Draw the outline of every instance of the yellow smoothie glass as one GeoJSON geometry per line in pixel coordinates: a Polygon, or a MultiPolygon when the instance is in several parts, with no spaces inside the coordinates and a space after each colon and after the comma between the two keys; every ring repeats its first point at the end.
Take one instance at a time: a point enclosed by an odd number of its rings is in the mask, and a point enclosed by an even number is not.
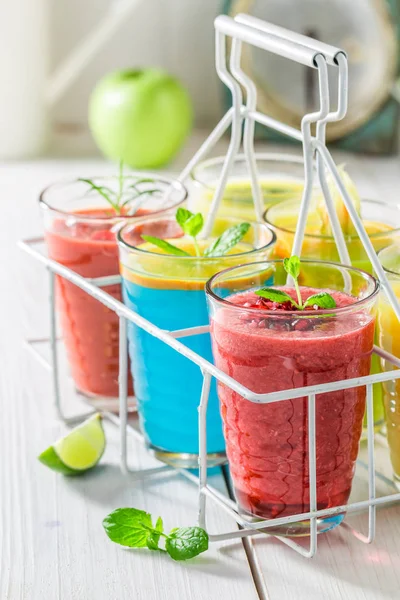
{"type": "MultiPolygon", "coordinates": [[[[297,202],[301,201],[304,185],[304,164],[302,156],[274,153],[256,153],[256,161],[260,184],[263,195],[264,209],[268,208],[289,200],[297,202]]],[[[256,218],[248,166],[244,155],[236,155],[234,162],[218,211],[219,216],[235,217],[247,221],[254,221],[256,218]]],[[[189,185],[189,208],[195,212],[201,212],[205,215],[209,211],[225,160],[224,155],[203,161],[192,170],[189,185]]],[[[340,165],[339,170],[349,193],[358,209],[360,201],[356,187],[344,168],[340,165]]],[[[332,180],[328,175],[328,184],[336,204],[341,203],[340,197],[332,180]]],[[[313,194],[315,200],[321,202],[322,196],[315,172],[315,184],[313,194]]],[[[346,211],[342,211],[341,220],[345,219],[347,215],[346,211]]]]}
{"type": "MultiPolygon", "coordinates": [[[[285,200],[294,198],[301,199],[304,183],[304,164],[301,156],[272,153],[256,153],[256,160],[265,208],[285,200]]],[[[237,155],[219,208],[219,216],[235,217],[247,221],[255,221],[255,216],[253,198],[249,173],[244,155],[237,155]]],[[[191,174],[189,206],[192,211],[206,214],[209,210],[226,156],[219,156],[204,161],[194,168],[191,174]]]]}
{"type": "MultiPolygon", "coordinates": [[[[400,207],[382,202],[371,200],[362,200],[359,208],[363,223],[376,252],[400,240],[400,207]]],[[[321,213],[321,205],[313,200],[307,223],[301,255],[304,258],[336,262],[340,262],[335,240],[332,235],[321,233],[321,230],[327,230],[326,213],[321,213]]],[[[273,250],[274,258],[284,258],[290,255],[293,244],[300,204],[298,200],[289,200],[267,209],[264,219],[277,234],[277,241],[273,250]]],[[[345,212],[339,210],[339,216],[345,236],[345,239],[353,266],[373,274],[371,265],[361,241],[355,232],[345,212]]],[[[382,384],[374,384],[374,423],[378,430],[384,423],[383,392],[382,384]]],[[[371,373],[377,373],[381,372],[380,362],[377,356],[373,354],[371,373]]],[[[313,284],[318,287],[318,280],[313,284]]]]}
{"type": "MultiPolygon", "coordinates": [[[[400,380],[392,380],[383,383],[383,394],[387,432],[387,436],[390,452],[394,481],[400,491],[400,380]]],[[[400,356],[400,324],[385,294],[381,293],[378,305],[377,330],[378,334],[378,345],[385,350],[398,357],[400,356]]],[[[382,250],[378,255],[398,299],[400,300],[400,244],[397,243],[382,250]]],[[[384,371],[392,370],[396,368],[388,361],[381,359],[381,364],[384,371]]]]}

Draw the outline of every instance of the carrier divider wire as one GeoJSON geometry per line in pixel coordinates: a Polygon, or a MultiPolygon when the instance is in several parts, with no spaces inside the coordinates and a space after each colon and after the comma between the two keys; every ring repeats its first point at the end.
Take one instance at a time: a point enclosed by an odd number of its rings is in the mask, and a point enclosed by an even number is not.
{"type": "MultiPolygon", "coordinates": [[[[128,370],[126,323],[133,323],[193,362],[202,371],[203,381],[198,410],[199,420],[199,478],[182,469],[175,469],[198,486],[198,523],[207,529],[207,498],[231,516],[241,528],[221,533],[209,533],[210,541],[214,542],[262,534],[276,537],[306,558],[314,556],[317,550],[317,519],[368,509],[368,531],[366,535],[343,523],[344,527],[362,542],[372,543],[376,528],[376,507],[400,501],[400,492],[376,498],[376,478],[374,457],[373,384],[400,379],[400,359],[374,346],[374,353],[390,362],[396,368],[379,374],[265,394],[255,394],[178,341],[188,335],[200,335],[208,331],[208,325],[174,331],[162,330],[108,294],[102,287],[122,281],[120,276],[91,279],[85,278],[39,252],[35,247],[43,239],[34,238],[20,242],[20,246],[48,269],[50,282],[50,327],[51,369],[57,415],[68,425],[81,421],[86,415],[66,416],[62,404],[58,368],[55,297],[55,278],[59,276],[69,281],[118,314],[120,325],[119,387],[119,417],[102,410],[103,417],[120,428],[120,466],[123,473],[145,477],[169,470],[174,467],[164,466],[153,469],[132,469],[128,466],[127,435],[132,435],[143,442],[143,437],[128,424],[127,376],[128,370]],[[237,512],[237,504],[207,484],[206,412],[211,381],[213,377],[251,402],[268,403],[308,397],[308,427],[310,490],[310,511],[290,516],[251,522],[237,512]],[[315,406],[319,394],[366,386],[368,465],[368,500],[317,511],[315,406]],[[305,548],[292,539],[274,535],[273,527],[310,520],[309,548],[305,548]]],[[[216,67],[218,75],[232,92],[232,105],[179,176],[180,181],[185,181],[193,169],[208,153],[230,126],[231,139],[204,229],[205,237],[210,232],[236,157],[243,142],[257,218],[262,218],[263,206],[254,148],[254,126],[257,121],[302,143],[305,173],[303,194],[292,254],[300,254],[314,182],[314,160],[317,166],[317,175],[325,200],[334,238],[342,264],[350,264],[349,255],[326,177],[326,170],[329,171],[396,316],[400,319],[400,307],[325,143],[325,124],[344,118],[347,108],[348,79],[347,58],[342,50],[241,13],[234,18],[220,16],[215,20],[216,38],[216,67]],[[257,111],[257,92],[253,81],[240,69],[242,42],[244,42],[318,70],[320,102],[319,110],[303,117],[300,131],[257,111]],[[328,64],[338,78],[338,99],[336,111],[330,111],[328,64]],[[226,51],[227,38],[231,38],[231,53],[228,71],[226,51]],[[246,92],[246,104],[243,104],[242,86],[246,92]],[[312,135],[312,125],[316,125],[316,136],[312,135]]]]}
{"type": "MultiPolygon", "coordinates": [[[[209,532],[210,542],[216,542],[266,533],[266,529],[309,519],[315,522],[318,518],[368,509],[370,513],[368,537],[354,530],[346,524],[341,524],[362,541],[372,541],[375,528],[375,509],[377,505],[391,504],[400,500],[400,493],[375,498],[374,436],[373,419],[369,418],[368,443],[369,500],[363,501],[323,510],[310,506],[310,512],[252,523],[238,513],[234,502],[207,484],[206,423],[206,414],[210,379],[214,377],[252,402],[261,403],[276,402],[308,396],[309,409],[311,417],[309,421],[309,445],[310,475],[315,472],[315,398],[317,394],[367,385],[367,406],[368,416],[373,415],[372,383],[400,379],[400,359],[374,346],[374,352],[392,363],[396,370],[332,383],[265,394],[255,394],[237,382],[179,342],[179,338],[188,335],[200,335],[209,330],[207,325],[173,332],[162,330],[149,322],[101,289],[95,280],[85,278],[45,256],[35,248],[41,238],[21,241],[19,246],[47,267],[51,283],[49,298],[50,308],[55,308],[53,283],[57,274],[74,284],[118,314],[124,332],[127,320],[132,322],[196,363],[203,373],[204,381],[199,409],[200,453],[200,478],[183,469],[176,469],[166,465],[148,469],[133,469],[128,466],[127,435],[131,435],[144,444],[143,436],[127,423],[127,395],[126,384],[120,385],[120,410],[119,417],[107,411],[100,411],[105,419],[118,427],[120,432],[120,467],[122,472],[140,478],[161,474],[172,469],[176,470],[199,487],[199,525],[206,527],[206,499],[208,498],[233,518],[243,528],[216,534],[209,532]]],[[[55,320],[50,319],[51,372],[53,377],[55,403],[58,415],[68,426],[82,421],[88,414],[80,414],[67,418],[62,407],[57,366],[58,362],[56,328],[55,320]]],[[[274,536],[308,558],[316,552],[316,530],[311,529],[310,549],[306,550],[294,541],[280,536],[274,536]]],[[[127,354],[120,354],[120,383],[127,375],[127,354]]],[[[310,477],[312,484],[315,488],[315,477],[310,477]]]]}

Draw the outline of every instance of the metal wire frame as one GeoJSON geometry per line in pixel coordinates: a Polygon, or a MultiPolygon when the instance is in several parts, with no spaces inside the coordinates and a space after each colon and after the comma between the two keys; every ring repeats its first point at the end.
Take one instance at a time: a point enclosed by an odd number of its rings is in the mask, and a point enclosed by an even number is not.
{"type": "MultiPolygon", "coordinates": [[[[127,435],[133,435],[143,443],[143,436],[128,425],[127,382],[127,321],[132,322],[185,356],[197,365],[203,373],[203,383],[199,407],[199,478],[182,469],[177,470],[199,487],[199,524],[206,528],[206,499],[209,498],[235,519],[242,529],[217,534],[209,533],[210,541],[215,542],[265,533],[270,528],[310,519],[310,548],[306,550],[294,541],[280,536],[274,536],[306,557],[314,556],[317,548],[317,519],[368,508],[369,512],[369,523],[367,536],[346,526],[359,540],[369,543],[373,540],[375,532],[375,506],[400,500],[400,492],[376,499],[375,482],[373,409],[372,383],[400,379],[400,360],[375,346],[374,352],[394,365],[397,369],[378,374],[325,384],[265,394],[257,394],[246,388],[181,343],[179,339],[189,335],[200,335],[208,331],[209,327],[204,325],[177,331],[166,331],[160,329],[102,290],[95,279],[86,279],[46,256],[34,248],[42,239],[34,238],[20,242],[20,247],[48,268],[50,280],[50,314],[51,368],[56,409],[59,417],[69,425],[79,422],[88,415],[79,414],[68,418],[62,409],[58,368],[54,286],[56,274],[63,277],[86,292],[119,315],[120,328],[119,411],[119,416],[103,411],[104,417],[120,428],[120,468],[124,474],[132,473],[144,477],[166,471],[171,467],[163,466],[152,469],[133,469],[128,466],[127,435]],[[206,416],[210,384],[212,376],[250,401],[261,404],[308,397],[309,422],[308,426],[310,489],[310,511],[302,514],[250,523],[238,513],[235,503],[207,484],[207,469],[206,416]],[[316,471],[315,456],[316,450],[315,409],[318,394],[367,385],[368,445],[369,500],[317,511],[316,471]]],[[[104,285],[117,282],[121,279],[117,276],[100,282],[104,285]]]]}
{"type": "MultiPolygon", "coordinates": [[[[376,506],[400,500],[400,493],[376,499],[375,480],[373,411],[373,383],[400,379],[400,359],[375,347],[374,352],[392,363],[398,370],[342,381],[266,394],[255,394],[178,341],[182,337],[204,333],[209,328],[205,325],[177,331],[164,331],[147,321],[101,289],[105,285],[119,281],[119,278],[86,279],[38,252],[33,247],[38,240],[34,239],[20,243],[23,248],[48,268],[50,280],[51,358],[56,407],[60,418],[69,423],[82,419],[82,415],[66,418],[61,403],[57,361],[54,287],[56,275],[66,278],[119,315],[120,326],[119,417],[104,412],[107,419],[120,426],[120,466],[124,473],[132,472],[127,463],[127,433],[139,436],[127,423],[127,321],[132,322],[189,359],[202,370],[203,382],[199,407],[199,419],[200,473],[199,478],[183,470],[178,470],[199,486],[199,525],[206,527],[206,499],[211,499],[234,519],[243,529],[217,534],[209,534],[212,542],[260,534],[278,526],[310,520],[310,544],[307,550],[289,538],[274,536],[304,556],[310,558],[317,551],[317,519],[368,508],[369,519],[367,536],[345,525],[361,542],[370,543],[374,539],[376,506]],[[251,523],[238,513],[236,504],[207,484],[206,416],[210,384],[212,376],[251,402],[266,403],[308,397],[308,424],[310,491],[310,510],[306,513],[251,523]],[[364,501],[317,511],[315,412],[319,394],[366,385],[369,498],[364,501]]],[[[181,182],[186,179],[195,165],[205,157],[226,130],[231,126],[231,140],[205,227],[205,236],[210,231],[230,173],[242,140],[242,127],[244,123],[243,143],[249,169],[257,217],[262,216],[262,202],[254,151],[254,124],[259,122],[302,142],[305,168],[305,182],[293,252],[300,254],[313,186],[313,161],[316,156],[318,178],[325,198],[334,236],[342,263],[349,264],[350,260],[333,201],[326,180],[325,167],[329,170],[382,285],[396,314],[400,319],[400,308],[331,156],[325,146],[325,128],[327,123],[344,117],[347,107],[347,61],[343,51],[245,15],[238,15],[235,20],[224,16],[216,18],[216,68],[221,79],[232,91],[232,108],[228,111],[179,176],[181,182]],[[303,118],[300,131],[256,111],[256,88],[240,67],[241,42],[246,42],[317,69],[319,78],[320,110],[303,118]],[[336,112],[330,112],[327,64],[337,67],[339,80],[338,105],[336,112]],[[226,59],[226,36],[233,38],[229,72],[226,59]],[[245,88],[247,96],[246,105],[243,105],[241,85],[245,88]],[[316,137],[312,136],[310,127],[316,123],[316,137]]],[[[168,467],[142,472],[157,472],[168,467]]]]}

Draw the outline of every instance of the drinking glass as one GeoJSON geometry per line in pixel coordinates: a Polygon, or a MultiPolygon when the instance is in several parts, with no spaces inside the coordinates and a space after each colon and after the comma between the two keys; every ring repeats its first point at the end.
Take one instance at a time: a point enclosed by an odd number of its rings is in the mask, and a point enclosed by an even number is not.
{"type": "MultiPolygon", "coordinates": [[[[177,181],[160,175],[131,173],[125,177],[126,185],[136,185],[140,194],[131,206],[127,206],[119,215],[101,194],[83,181],[77,180],[55,183],[44,190],[39,197],[49,257],[84,277],[93,278],[119,275],[118,249],[116,233],[123,223],[131,223],[149,213],[161,215],[175,208],[184,202],[187,196],[186,188],[177,181]]],[[[119,320],[116,314],[90,295],[62,277],[57,276],[56,297],[64,343],[73,380],[78,391],[87,397],[99,408],[114,410],[118,407],[119,320]]],[[[117,177],[98,177],[91,181],[100,188],[117,189],[119,184],[117,177]]],[[[121,285],[117,283],[102,288],[117,299],[121,301],[121,285]]],[[[130,377],[128,393],[132,397],[133,387],[130,377]]]]}
{"type": "MultiPolygon", "coordinates": [[[[253,392],[261,394],[324,384],[369,375],[373,346],[376,302],[380,285],[370,274],[353,268],[326,262],[302,261],[300,279],[303,300],[322,289],[314,287],[316,275],[336,301],[337,308],[319,311],[267,309],[254,291],[260,287],[279,286],[290,292],[281,261],[268,261],[235,267],[216,274],[206,285],[214,360],[217,367],[253,392]]],[[[272,519],[308,512],[310,508],[310,491],[308,423],[308,398],[304,397],[269,403],[260,403],[249,401],[220,382],[218,388],[227,452],[236,498],[241,512],[255,518],[272,519]]],[[[362,428],[366,397],[365,386],[316,395],[316,481],[318,510],[346,504],[350,494],[362,428]]],[[[274,528],[274,533],[289,535],[308,535],[309,521],[274,528]]],[[[318,531],[325,531],[339,524],[345,518],[342,514],[318,520],[318,531]]]]}
{"type": "MultiPolygon", "coordinates": [[[[220,257],[180,256],[162,253],[154,246],[145,243],[141,235],[148,235],[166,239],[184,249],[192,248],[192,242],[184,236],[173,216],[160,219],[147,218],[123,228],[119,233],[120,258],[124,301],[127,306],[162,329],[170,331],[208,325],[208,319],[204,286],[208,278],[223,268],[269,257],[275,236],[264,224],[252,224],[245,238],[228,254],[220,257]]],[[[188,359],[132,323],[128,324],[129,351],[141,426],[147,443],[161,460],[174,466],[196,468],[198,464],[198,408],[203,380],[199,367],[188,359]]],[[[208,417],[208,460],[210,465],[223,463],[226,459],[224,441],[216,391],[214,385],[211,390],[208,417]]],[[[210,337],[207,332],[200,335],[188,335],[180,339],[183,344],[208,360],[212,360],[210,337]]],[[[217,218],[210,239],[199,241],[201,251],[215,239],[215,231],[221,232],[221,222],[217,218]]],[[[223,224],[232,226],[240,223],[235,219],[223,218],[223,224]]]]}

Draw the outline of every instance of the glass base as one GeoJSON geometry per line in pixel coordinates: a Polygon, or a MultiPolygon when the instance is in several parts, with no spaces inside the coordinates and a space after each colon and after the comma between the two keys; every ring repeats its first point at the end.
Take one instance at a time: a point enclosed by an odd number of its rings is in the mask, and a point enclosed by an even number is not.
{"type": "MultiPolygon", "coordinates": [[[[102,410],[118,414],[119,412],[119,397],[110,397],[93,394],[86,392],[77,389],[77,392],[87,404],[98,410],[102,410]]],[[[137,411],[137,404],[135,396],[128,396],[128,412],[132,413],[137,411]]]]}
{"type": "MultiPolygon", "coordinates": [[[[272,527],[260,530],[267,534],[288,537],[310,537],[310,521],[308,520],[298,522],[281,525],[276,527],[272,527]]],[[[325,533],[335,528],[341,524],[344,519],[345,515],[344,513],[330,517],[317,519],[317,534],[325,533]]],[[[240,514],[245,517],[252,523],[259,522],[263,519],[250,514],[245,511],[240,511],[240,514]]]]}
{"type": "MultiPolygon", "coordinates": [[[[152,451],[155,457],[162,462],[175,468],[190,469],[198,469],[199,465],[199,455],[197,454],[173,452],[168,451],[149,444],[148,447],[152,451]]],[[[207,465],[209,468],[223,465],[227,463],[226,452],[218,452],[216,453],[211,453],[207,454],[207,465]]]]}

